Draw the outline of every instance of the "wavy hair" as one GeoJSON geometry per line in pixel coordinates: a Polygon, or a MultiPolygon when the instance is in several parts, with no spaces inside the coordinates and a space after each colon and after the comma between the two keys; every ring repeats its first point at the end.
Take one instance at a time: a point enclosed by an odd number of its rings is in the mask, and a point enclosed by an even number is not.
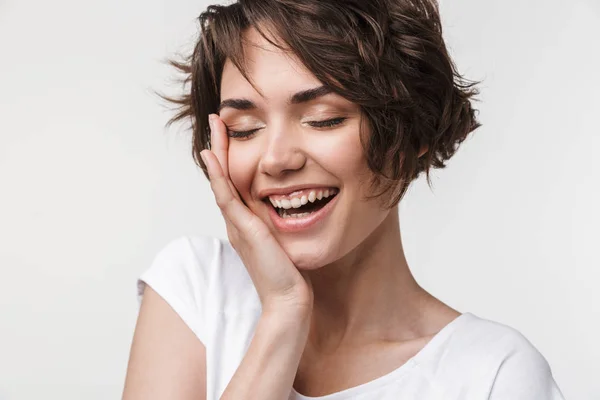
{"type": "Polygon", "coordinates": [[[199,17],[199,35],[191,54],[168,62],[183,74],[184,92],[176,97],[160,96],[176,106],[176,113],[167,123],[167,127],[176,121],[189,120],[193,134],[192,151],[195,163],[207,174],[206,168],[199,155],[202,150],[210,147],[210,136],[207,118],[210,113],[215,113],[220,102],[220,83],[225,60],[229,59],[256,90],[245,66],[243,32],[252,26],[268,41],[283,51],[291,51],[319,81],[339,95],[360,106],[369,123],[370,135],[361,134],[361,140],[369,169],[373,172],[373,197],[385,196],[385,206],[392,207],[400,201],[412,181],[425,171],[430,186],[430,168],[444,168],[468,134],[480,126],[471,102],[478,93],[476,81],[468,81],[460,75],[446,48],[437,3],[433,0],[240,0],[230,5],[210,5],[199,17]],[[426,153],[419,158],[420,148],[427,148],[426,153]]]}

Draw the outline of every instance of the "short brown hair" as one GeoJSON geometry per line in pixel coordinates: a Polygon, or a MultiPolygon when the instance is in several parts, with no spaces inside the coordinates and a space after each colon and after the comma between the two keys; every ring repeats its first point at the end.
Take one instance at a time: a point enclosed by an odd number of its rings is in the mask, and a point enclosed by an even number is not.
{"type": "Polygon", "coordinates": [[[178,106],[177,114],[166,124],[189,118],[193,134],[192,152],[195,161],[206,174],[206,168],[199,155],[203,149],[209,148],[210,134],[207,120],[209,113],[215,113],[220,102],[220,81],[225,60],[229,59],[256,89],[246,71],[243,47],[243,32],[252,26],[268,41],[282,50],[293,52],[315,77],[334,92],[359,106],[368,119],[371,135],[361,137],[368,165],[373,174],[372,188],[378,188],[374,197],[385,196],[386,205],[392,207],[400,201],[412,181],[424,170],[430,185],[429,168],[443,168],[470,132],[480,126],[470,100],[479,93],[475,86],[480,82],[468,81],[459,74],[447,50],[443,38],[438,6],[434,0],[240,0],[230,5],[211,5],[199,17],[200,29],[199,38],[192,53],[181,61],[169,60],[170,64],[184,74],[183,82],[190,86],[180,97],[162,97],[178,106]],[[429,149],[421,158],[418,153],[423,146],[429,149]],[[269,35],[282,41],[276,44],[269,35]]]}

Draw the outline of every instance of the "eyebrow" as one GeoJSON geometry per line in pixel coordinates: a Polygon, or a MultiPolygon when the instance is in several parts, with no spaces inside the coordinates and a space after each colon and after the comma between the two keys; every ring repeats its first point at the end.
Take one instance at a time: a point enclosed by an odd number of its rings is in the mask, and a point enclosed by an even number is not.
{"type": "MultiPolygon", "coordinates": [[[[287,104],[290,105],[298,104],[310,101],[332,92],[331,88],[325,85],[321,86],[298,92],[294,94],[288,99],[287,104]]],[[[223,108],[228,107],[240,110],[251,110],[257,108],[256,104],[250,100],[243,98],[231,99],[222,100],[216,112],[220,112],[223,108]]]]}

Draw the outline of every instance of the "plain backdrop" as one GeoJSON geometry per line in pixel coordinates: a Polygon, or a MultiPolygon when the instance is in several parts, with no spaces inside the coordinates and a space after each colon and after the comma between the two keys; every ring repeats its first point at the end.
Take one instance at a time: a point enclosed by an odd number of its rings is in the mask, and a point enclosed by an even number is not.
{"type": "MultiPolygon", "coordinates": [[[[136,279],[166,242],[182,235],[208,234],[226,238],[226,231],[206,180],[191,159],[189,133],[185,126],[163,127],[171,113],[151,90],[177,93],[173,72],[161,60],[190,48],[196,35],[196,17],[209,3],[205,1],[113,0],[0,0],[0,400],[95,400],[120,398],[137,311],[136,279]]],[[[461,73],[472,79],[483,80],[478,108],[483,126],[464,143],[446,169],[433,172],[433,191],[422,178],[414,183],[401,206],[401,225],[408,261],[418,281],[429,291],[455,308],[507,324],[521,331],[546,357],[567,400],[600,400],[600,289],[600,233],[600,169],[598,165],[600,100],[600,4],[599,0],[445,1],[441,7],[447,43],[461,73]]]]}

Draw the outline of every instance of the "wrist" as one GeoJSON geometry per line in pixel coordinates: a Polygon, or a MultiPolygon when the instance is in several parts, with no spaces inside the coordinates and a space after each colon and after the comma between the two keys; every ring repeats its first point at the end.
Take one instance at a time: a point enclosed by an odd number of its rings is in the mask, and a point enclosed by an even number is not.
{"type": "Polygon", "coordinates": [[[279,304],[264,304],[262,312],[261,319],[264,319],[266,324],[284,329],[288,328],[297,330],[303,327],[309,328],[310,324],[312,312],[312,306],[294,306],[292,307],[279,304]]]}
{"type": "Polygon", "coordinates": [[[282,295],[274,296],[261,299],[263,313],[267,313],[271,315],[275,318],[279,317],[286,318],[310,319],[312,312],[314,300],[312,291],[299,289],[295,290],[290,290],[282,295]]]}

